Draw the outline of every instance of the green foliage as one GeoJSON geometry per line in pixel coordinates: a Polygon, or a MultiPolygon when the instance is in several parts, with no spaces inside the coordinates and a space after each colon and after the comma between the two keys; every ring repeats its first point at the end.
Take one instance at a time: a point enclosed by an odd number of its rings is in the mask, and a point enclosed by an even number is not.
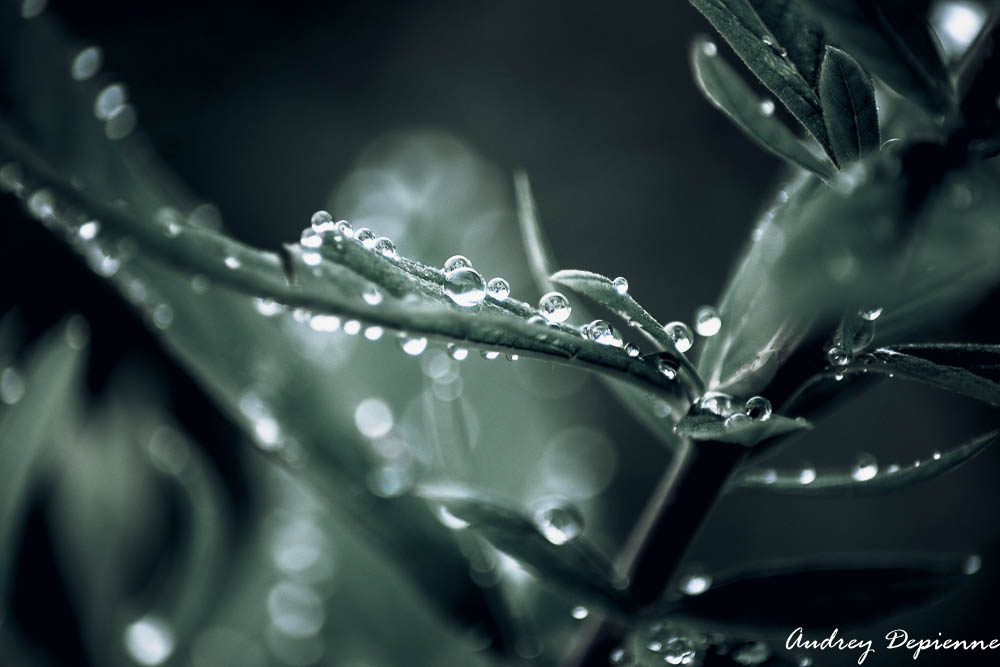
{"type": "Polygon", "coordinates": [[[877,107],[872,82],[856,62],[848,55],[839,49],[827,47],[821,70],[819,90],[832,149],[839,163],[847,164],[858,160],[880,147],[877,107]]]}

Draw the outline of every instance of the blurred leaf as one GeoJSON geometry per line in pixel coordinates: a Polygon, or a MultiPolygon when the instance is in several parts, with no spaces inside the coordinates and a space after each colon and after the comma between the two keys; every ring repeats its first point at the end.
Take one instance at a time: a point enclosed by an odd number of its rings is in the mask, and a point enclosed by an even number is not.
{"type": "MultiPolygon", "coordinates": [[[[829,143],[818,96],[797,65],[802,65],[808,73],[822,56],[822,41],[816,37],[816,30],[794,4],[786,6],[784,12],[775,7],[759,15],[748,0],[691,0],[692,4],[708,19],[748,67],[806,128],[816,139],[824,150],[829,153],[829,143]],[[770,25],[764,25],[763,18],[773,21],[770,25]]],[[[759,106],[753,102],[752,109],[741,109],[739,116],[728,111],[734,118],[745,117],[737,121],[745,130],[755,111],[759,117],[759,106]]],[[[720,76],[739,82],[739,88],[727,82],[731,96],[748,90],[735,74],[728,71],[720,76]]],[[[721,104],[730,107],[736,106],[740,98],[727,100],[723,97],[721,104]]],[[[715,91],[707,93],[714,102],[719,96],[715,91]]],[[[770,137],[771,141],[762,143],[766,148],[775,138],[770,137]]],[[[779,132],[772,129],[769,134],[779,132]]]]}
{"type": "Polygon", "coordinates": [[[779,157],[827,179],[831,179],[836,169],[829,161],[816,155],[777,118],[765,108],[769,102],[761,101],[739,76],[714,51],[714,44],[703,39],[697,39],[691,51],[691,58],[696,82],[700,90],[713,105],[727,115],[741,130],[762,147],[779,157]]]}
{"type": "Polygon", "coordinates": [[[883,0],[802,0],[814,13],[826,32],[838,46],[860,61],[863,66],[900,93],[920,103],[932,112],[946,112],[954,103],[954,93],[947,69],[943,62],[935,39],[930,30],[925,11],[926,2],[916,6],[908,2],[887,2],[883,0]]]}
{"type": "Polygon", "coordinates": [[[706,592],[677,601],[673,611],[686,618],[702,620],[708,625],[724,624],[749,629],[755,632],[787,636],[790,628],[800,627],[817,629],[870,623],[911,608],[924,606],[963,584],[968,577],[969,556],[888,556],[884,557],[855,557],[816,562],[804,560],[782,562],[720,575],[706,592]]]}
{"type": "Polygon", "coordinates": [[[879,122],[873,86],[870,79],[853,58],[836,48],[827,47],[821,70],[819,92],[832,149],[839,163],[843,165],[854,162],[880,147],[879,122]]]}
{"type": "Polygon", "coordinates": [[[725,418],[710,414],[686,416],[678,422],[674,431],[680,436],[698,440],[702,440],[733,443],[751,447],[764,440],[802,429],[812,429],[811,424],[803,419],[792,419],[779,415],[774,415],[763,421],[754,420],[749,418],[727,424],[725,418]]]}
{"type": "Polygon", "coordinates": [[[979,375],[963,368],[935,363],[919,356],[888,347],[877,349],[863,356],[851,366],[852,371],[873,372],[922,383],[947,390],[995,406],[1000,406],[1000,383],[979,375]]]}
{"type": "Polygon", "coordinates": [[[11,560],[17,553],[24,512],[39,475],[55,439],[68,430],[83,367],[81,353],[67,343],[61,327],[36,343],[22,370],[25,394],[15,403],[0,410],[0,449],[3,463],[0,467],[0,601],[6,601],[5,592],[9,584],[11,560]]]}
{"type": "Polygon", "coordinates": [[[922,481],[934,478],[956,469],[995,443],[1000,435],[1000,430],[995,430],[974,438],[958,446],[903,466],[879,468],[872,476],[859,478],[849,472],[819,471],[814,480],[807,484],[801,482],[798,473],[784,474],[773,471],[751,470],[740,470],[730,484],[726,491],[752,490],[801,495],[856,495],[875,494],[905,488],[922,481]]]}
{"type": "Polygon", "coordinates": [[[540,292],[547,292],[549,276],[556,271],[555,258],[539,222],[537,208],[531,190],[529,178],[525,172],[517,170],[514,174],[514,183],[519,225],[523,244],[534,281],[540,292]]]}
{"type": "MultiPolygon", "coordinates": [[[[498,549],[508,554],[544,581],[557,584],[576,597],[580,595],[606,609],[614,610],[624,598],[624,593],[614,587],[617,578],[609,561],[589,544],[584,537],[574,537],[561,544],[554,543],[545,537],[532,519],[499,500],[475,491],[451,485],[428,485],[418,487],[417,495],[444,510],[453,519],[466,524],[468,529],[481,536],[498,549]]],[[[584,531],[583,522],[577,522],[574,530],[584,531]]]]}

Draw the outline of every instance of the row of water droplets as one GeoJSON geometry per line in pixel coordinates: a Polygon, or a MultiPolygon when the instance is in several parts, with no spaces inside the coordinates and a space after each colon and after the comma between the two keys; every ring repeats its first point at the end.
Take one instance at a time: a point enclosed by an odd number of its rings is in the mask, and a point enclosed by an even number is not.
{"type": "MultiPolygon", "coordinates": [[[[918,459],[908,466],[903,466],[898,463],[892,463],[881,467],[875,456],[869,453],[860,453],[847,475],[855,482],[862,483],[874,480],[880,475],[886,475],[890,476],[933,463],[942,459],[943,455],[940,451],[934,451],[927,459],[918,459]]],[[[820,476],[815,467],[807,463],[795,472],[788,473],[780,472],[773,468],[755,471],[748,474],[750,480],[767,485],[775,484],[782,480],[788,479],[802,485],[809,485],[814,483],[820,476]]],[[[838,473],[831,477],[841,477],[838,473]]]]}

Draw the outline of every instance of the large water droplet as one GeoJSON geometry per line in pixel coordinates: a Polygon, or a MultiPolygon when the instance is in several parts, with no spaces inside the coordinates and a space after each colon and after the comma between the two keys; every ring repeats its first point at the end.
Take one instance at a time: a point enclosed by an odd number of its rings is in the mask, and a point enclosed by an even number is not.
{"type": "Polygon", "coordinates": [[[717,311],[713,306],[700,306],[696,311],[694,318],[695,330],[698,335],[705,337],[710,337],[716,335],[720,330],[722,325],[722,321],[717,311]]]}
{"type": "Polygon", "coordinates": [[[558,323],[565,322],[571,315],[572,309],[568,300],[564,295],[559,292],[548,292],[541,297],[538,306],[540,312],[547,321],[558,323]]]}
{"type": "Polygon", "coordinates": [[[773,115],[775,110],[775,105],[773,101],[769,99],[765,99],[760,102],[759,108],[762,115],[766,117],[769,117],[773,115]]]}
{"type": "Polygon", "coordinates": [[[629,357],[635,358],[640,355],[640,350],[638,346],[630,342],[625,344],[624,348],[629,357]]]}
{"type": "Polygon", "coordinates": [[[551,543],[555,545],[562,545],[580,536],[584,529],[584,521],[582,515],[574,505],[558,503],[546,505],[534,513],[534,523],[541,534],[551,543]]]}
{"type": "Polygon", "coordinates": [[[331,214],[324,210],[319,210],[311,215],[310,223],[313,230],[320,234],[328,232],[334,231],[335,227],[331,214]]]}
{"type": "Polygon", "coordinates": [[[457,361],[464,361],[468,356],[469,352],[467,348],[459,346],[453,343],[449,343],[447,347],[448,353],[451,358],[457,361]]]}
{"type": "Polygon", "coordinates": [[[82,223],[78,230],[78,236],[85,241],[90,241],[97,237],[100,230],[100,224],[95,220],[82,223]]]}
{"type": "Polygon", "coordinates": [[[445,274],[444,293],[455,303],[462,307],[474,307],[483,301],[486,295],[486,288],[482,276],[472,268],[461,267],[445,274]]]}
{"type": "Polygon", "coordinates": [[[299,242],[301,246],[308,248],[315,249],[321,247],[323,243],[323,239],[320,233],[311,227],[307,227],[301,233],[299,242]]]}
{"type": "Polygon", "coordinates": [[[807,485],[815,481],[817,474],[816,469],[807,463],[799,472],[797,476],[797,479],[800,484],[807,485]]]}
{"type": "Polygon", "coordinates": [[[693,409],[694,414],[712,414],[721,417],[728,417],[737,411],[736,402],[735,398],[731,395],[723,392],[713,391],[708,391],[699,398],[693,409]]]}
{"type": "Polygon", "coordinates": [[[360,243],[365,248],[370,250],[374,249],[376,238],[374,233],[370,228],[363,227],[356,230],[354,234],[354,240],[360,243]]]}
{"type": "Polygon", "coordinates": [[[395,244],[392,240],[387,237],[380,237],[375,240],[373,248],[376,252],[387,258],[394,259],[398,256],[395,244]]]}
{"type": "Polygon", "coordinates": [[[744,411],[747,416],[756,421],[766,421],[772,416],[772,406],[769,400],[760,396],[754,396],[747,400],[744,411]]]}
{"type": "Polygon", "coordinates": [[[404,336],[399,339],[400,348],[408,355],[413,356],[418,356],[426,350],[428,341],[425,337],[406,337],[404,336]]]}
{"type": "Polygon", "coordinates": [[[834,345],[827,350],[827,359],[830,364],[837,367],[842,367],[846,366],[850,363],[851,357],[849,353],[844,348],[837,345],[834,345]]]}
{"type": "Polygon", "coordinates": [[[671,665],[689,665],[693,663],[697,655],[696,646],[691,638],[684,636],[676,636],[670,638],[663,644],[661,652],[665,663],[671,665]]]}
{"type": "Polygon", "coordinates": [[[878,472],[878,465],[876,460],[871,454],[861,454],[851,471],[851,477],[857,481],[866,481],[875,477],[878,472]]]}
{"type": "Polygon", "coordinates": [[[613,287],[617,294],[624,296],[628,293],[629,285],[627,279],[621,276],[618,276],[613,281],[613,287]]]}
{"type": "Polygon", "coordinates": [[[587,336],[596,343],[616,347],[623,347],[623,342],[621,336],[610,323],[604,320],[595,320],[587,326],[587,336]]]}
{"type": "Polygon", "coordinates": [[[723,425],[728,429],[731,429],[748,424],[752,421],[750,417],[744,413],[736,412],[726,418],[723,425]]]}
{"type": "Polygon", "coordinates": [[[71,66],[71,75],[74,80],[81,81],[91,78],[100,68],[102,60],[102,52],[99,47],[93,46],[82,49],[75,57],[71,66]]]}
{"type": "Polygon", "coordinates": [[[702,45],[702,52],[707,56],[711,57],[717,55],[717,47],[715,43],[711,41],[705,41],[702,45]]]}
{"type": "Polygon", "coordinates": [[[657,369],[667,380],[673,380],[677,377],[679,365],[677,361],[665,355],[661,355],[656,361],[657,369]]]}
{"type": "Polygon", "coordinates": [[[683,322],[675,321],[664,325],[663,330],[672,341],[678,352],[684,353],[692,347],[693,341],[693,334],[689,326],[683,322]]]}
{"type": "Polygon", "coordinates": [[[589,611],[586,607],[582,606],[575,606],[571,612],[572,617],[577,620],[581,620],[586,619],[589,615],[589,611]]]}
{"type": "Polygon", "coordinates": [[[446,273],[462,268],[473,268],[471,261],[466,257],[462,255],[453,255],[446,260],[443,266],[443,271],[446,273]]]}
{"type": "Polygon", "coordinates": [[[169,658],[174,649],[174,637],[172,629],[164,620],[154,616],[144,616],[125,627],[123,641],[126,650],[135,662],[144,665],[159,665],[169,658]]]}
{"type": "Polygon", "coordinates": [[[491,298],[502,303],[509,297],[511,289],[508,281],[501,277],[493,277],[487,284],[487,291],[491,298]]]}
{"type": "MultiPolygon", "coordinates": [[[[336,316],[323,314],[318,314],[309,317],[309,324],[314,331],[321,332],[335,332],[340,326],[340,318],[336,316]]],[[[308,311],[304,311],[306,316],[308,316],[308,311]]]]}
{"type": "Polygon", "coordinates": [[[862,319],[869,321],[875,321],[882,313],[884,309],[880,306],[865,306],[859,309],[859,314],[862,319]]]}

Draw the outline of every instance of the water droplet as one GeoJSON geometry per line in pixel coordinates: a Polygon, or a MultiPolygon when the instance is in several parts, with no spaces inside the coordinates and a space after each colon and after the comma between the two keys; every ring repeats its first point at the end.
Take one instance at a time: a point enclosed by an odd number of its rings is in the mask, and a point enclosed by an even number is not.
{"type": "Polygon", "coordinates": [[[621,276],[618,276],[613,281],[613,287],[617,294],[624,296],[628,293],[629,285],[627,279],[621,276]]]}
{"type": "Polygon", "coordinates": [[[586,327],[587,337],[599,344],[622,348],[623,344],[621,336],[610,323],[604,320],[595,320],[586,327]]]}
{"type": "Polygon", "coordinates": [[[446,273],[462,268],[473,268],[471,261],[466,257],[462,255],[454,255],[446,260],[443,266],[443,271],[446,273]]]}
{"type": "Polygon", "coordinates": [[[464,361],[468,356],[469,352],[467,348],[459,346],[453,343],[449,343],[447,347],[448,353],[451,358],[457,361],[464,361]]]}
{"type": "Polygon", "coordinates": [[[696,311],[694,318],[695,330],[699,336],[710,337],[716,335],[720,330],[722,325],[722,321],[717,311],[714,307],[706,305],[699,307],[696,311]]]}
{"type": "Polygon", "coordinates": [[[484,350],[480,353],[483,359],[490,360],[495,360],[499,357],[500,353],[497,351],[484,350]]]}
{"type": "Polygon", "coordinates": [[[510,352],[506,352],[508,353],[505,353],[505,358],[509,361],[514,362],[519,360],[519,355],[515,353],[510,352]]]}
{"type": "Polygon", "coordinates": [[[123,85],[119,84],[111,84],[100,91],[95,99],[94,106],[94,113],[96,117],[102,120],[108,120],[116,110],[123,106],[127,99],[127,94],[123,85]]]}
{"type": "Polygon", "coordinates": [[[482,276],[472,268],[461,267],[445,274],[444,293],[456,304],[462,307],[470,307],[475,306],[484,300],[486,293],[486,288],[482,276]]]}
{"type": "Polygon", "coordinates": [[[702,594],[710,588],[712,581],[711,575],[703,573],[690,575],[681,582],[680,589],[684,594],[693,596],[702,594]]]}
{"type": "Polygon", "coordinates": [[[737,412],[727,417],[724,422],[724,426],[728,429],[736,428],[742,425],[748,424],[752,421],[750,417],[743,413],[737,412]]]}
{"type": "Polygon", "coordinates": [[[45,221],[51,219],[55,213],[55,200],[53,194],[48,189],[39,189],[32,194],[28,200],[27,205],[29,213],[39,220],[45,221]]]}
{"type": "Polygon", "coordinates": [[[577,620],[581,620],[586,619],[589,615],[589,611],[586,607],[582,606],[577,606],[572,609],[571,614],[573,618],[577,620]]]}
{"type": "Polygon", "coordinates": [[[319,248],[322,246],[323,242],[322,236],[316,230],[311,227],[307,227],[301,233],[299,242],[301,246],[313,249],[319,248]]]}
{"type": "Polygon", "coordinates": [[[762,115],[766,117],[769,117],[773,115],[775,110],[775,105],[773,101],[769,99],[765,99],[760,102],[759,108],[762,115]]]}
{"type": "Polygon", "coordinates": [[[13,193],[20,197],[24,189],[23,174],[22,170],[19,164],[11,162],[4,165],[0,170],[0,188],[6,191],[13,193]]]}
{"type": "Polygon", "coordinates": [[[20,401],[24,395],[26,390],[26,384],[22,375],[15,368],[5,368],[0,375],[0,400],[7,405],[12,405],[20,401]]]}
{"type": "Polygon", "coordinates": [[[932,459],[935,460],[940,460],[942,455],[940,451],[936,451],[932,453],[932,459]]]}
{"type": "Polygon", "coordinates": [[[876,331],[876,322],[863,320],[858,324],[860,325],[854,335],[851,345],[852,353],[857,353],[862,351],[872,343],[875,337],[876,331]]]}
{"type": "Polygon", "coordinates": [[[508,281],[501,277],[493,277],[487,284],[487,293],[495,300],[501,302],[505,301],[509,297],[511,289],[508,281]]]}
{"type": "Polygon", "coordinates": [[[671,358],[665,355],[659,357],[657,360],[657,370],[670,381],[676,378],[678,373],[678,362],[671,358]]]}
{"type": "Polygon", "coordinates": [[[380,339],[384,333],[384,329],[380,326],[370,326],[365,329],[364,334],[365,338],[371,341],[375,341],[380,339]]]}
{"type": "Polygon", "coordinates": [[[689,326],[682,322],[675,321],[664,325],[663,330],[672,341],[677,351],[683,353],[687,351],[692,347],[693,341],[693,334],[689,326]]]}
{"type": "Polygon", "coordinates": [[[325,621],[325,615],[322,599],[312,588],[292,581],[279,581],[269,591],[267,602],[268,617],[273,625],[284,634],[291,637],[310,637],[319,632],[325,621]]]}
{"type": "Polygon", "coordinates": [[[322,255],[318,252],[312,251],[302,253],[301,258],[304,263],[308,266],[318,266],[322,261],[322,255]]]}
{"type": "Polygon", "coordinates": [[[370,285],[363,291],[362,296],[364,300],[368,305],[375,306],[379,305],[383,300],[383,296],[376,286],[370,285]]]}
{"type": "Polygon", "coordinates": [[[340,220],[335,223],[335,232],[340,234],[345,237],[353,239],[354,233],[353,225],[347,220],[340,220]]]}
{"type": "Polygon", "coordinates": [[[708,391],[698,400],[694,408],[695,414],[711,414],[722,417],[727,417],[737,412],[737,406],[735,398],[731,395],[723,392],[713,391],[708,391]]]}
{"type": "Polygon", "coordinates": [[[875,321],[882,313],[884,309],[880,306],[865,306],[859,309],[859,316],[866,321],[875,321]]]}
{"type": "Polygon", "coordinates": [[[886,469],[886,474],[893,474],[899,472],[901,468],[899,464],[894,463],[889,465],[886,469]]]}
{"type": "Polygon", "coordinates": [[[732,653],[732,659],[739,664],[749,666],[758,665],[766,661],[770,656],[770,650],[767,645],[761,642],[754,642],[738,649],[732,653]]]}
{"type": "Polygon", "coordinates": [[[323,314],[317,314],[310,317],[309,322],[310,328],[315,331],[327,333],[336,331],[340,325],[340,318],[336,316],[323,314]]]}
{"type": "Polygon", "coordinates": [[[963,565],[963,573],[967,575],[972,575],[977,573],[980,571],[982,564],[982,558],[978,555],[970,555],[965,561],[963,565]]]}
{"type": "Polygon", "coordinates": [[[574,505],[555,503],[540,508],[534,515],[534,523],[541,534],[551,543],[555,545],[562,545],[580,536],[584,528],[584,520],[578,509],[574,505]]]}
{"type": "Polygon", "coordinates": [[[152,318],[155,326],[162,330],[169,328],[174,318],[174,312],[171,306],[165,303],[161,303],[155,307],[152,314],[152,318]]]}
{"type": "Polygon", "coordinates": [[[78,234],[81,239],[85,241],[93,240],[98,234],[100,230],[100,223],[92,219],[92,221],[85,222],[78,228],[78,234]]]}
{"type": "Polygon", "coordinates": [[[800,484],[807,485],[812,483],[816,479],[817,475],[815,468],[807,464],[798,472],[797,479],[800,484]]]}
{"type": "Polygon", "coordinates": [[[707,56],[711,57],[717,55],[717,47],[715,43],[711,41],[705,41],[702,45],[702,52],[707,56]]]}
{"type": "Polygon", "coordinates": [[[387,237],[380,237],[375,241],[374,250],[383,256],[391,259],[395,259],[398,256],[395,245],[392,240],[387,237]]]}
{"type": "Polygon", "coordinates": [[[640,355],[640,350],[638,346],[630,342],[626,343],[624,348],[629,357],[635,358],[640,355]]]}
{"type": "Polygon", "coordinates": [[[363,247],[370,250],[375,248],[376,238],[372,230],[365,227],[363,227],[356,230],[354,234],[354,240],[362,244],[363,247]]]}
{"type": "Polygon", "coordinates": [[[426,350],[428,341],[425,337],[403,337],[399,339],[400,348],[408,355],[413,356],[419,356],[426,350]]]}
{"type": "Polygon", "coordinates": [[[670,665],[689,665],[693,663],[697,655],[696,646],[691,638],[684,636],[676,636],[670,638],[663,643],[662,650],[664,662],[670,665]]]}
{"type": "Polygon", "coordinates": [[[812,658],[809,656],[801,656],[796,663],[800,667],[810,667],[812,664],[812,658]]]}
{"type": "Polygon", "coordinates": [[[99,47],[94,46],[85,48],[78,53],[73,60],[71,67],[71,76],[74,80],[81,81],[91,78],[100,68],[102,60],[102,52],[99,47]]]}
{"type": "Polygon", "coordinates": [[[254,298],[253,303],[257,312],[266,317],[272,317],[280,313],[284,310],[284,306],[270,298],[254,298]]]}
{"type": "Polygon", "coordinates": [[[760,396],[754,396],[747,400],[744,411],[747,416],[756,421],[766,421],[772,416],[772,406],[769,400],[760,396]]]}
{"type": "Polygon", "coordinates": [[[239,259],[234,256],[228,256],[224,258],[224,263],[226,267],[232,270],[240,269],[241,263],[239,259]]]}
{"type": "Polygon", "coordinates": [[[850,354],[843,348],[837,345],[834,345],[827,350],[827,359],[830,364],[837,367],[843,367],[848,365],[851,360],[850,354]]]}
{"type": "Polygon", "coordinates": [[[361,434],[369,438],[374,439],[383,437],[391,431],[394,421],[392,412],[387,403],[376,397],[371,397],[363,400],[357,405],[354,415],[355,424],[361,434]]]}
{"type": "Polygon", "coordinates": [[[335,229],[332,217],[326,210],[318,210],[310,217],[310,223],[313,230],[321,234],[325,232],[333,231],[335,229]]]}
{"type": "Polygon", "coordinates": [[[343,328],[344,333],[351,336],[357,335],[361,330],[362,326],[360,321],[351,319],[344,323],[343,328]]]}
{"type": "Polygon", "coordinates": [[[538,306],[541,315],[549,322],[559,323],[564,322],[571,316],[572,309],[568,300],[564,295],[559,292],[548,292],[541,297],[538,306]]]}
{"type": "Polygon", "coordinates": [[[878,472],[878,465],[876,459],[869,454],[861,454],[858,458],[854,466],[851,471],[851,477],[856,481],[866,481],[875,477],[878,472]]]}
{"type": "Polygon", "coordinates": [[[787,50],[782,47],[775,42],[771,36],[765,34],[762,38],[763,43],[773,50],[777,55],[783,58],[787,56],[787,50]]]}

